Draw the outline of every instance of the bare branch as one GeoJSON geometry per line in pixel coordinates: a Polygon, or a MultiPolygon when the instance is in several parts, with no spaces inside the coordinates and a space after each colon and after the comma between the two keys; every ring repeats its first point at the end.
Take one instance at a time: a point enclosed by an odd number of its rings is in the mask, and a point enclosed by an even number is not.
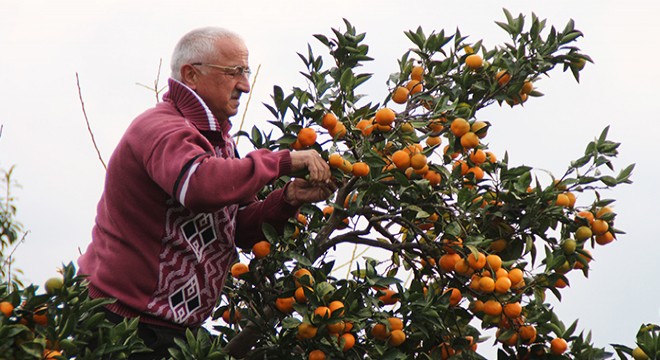
{"type": "MultiPolygon", "coordinates": [[[[240,125],[238,130],[241,131],[243,128],[244,123],[246,115],[252,95],[253,91],[250,91],[248,95],[248,100],[247,98],[246,104],[242,117],[240,125]]],[[[251,89],[254,89],[261,65],[262,64],[259,64],[256,71],[251,85],[251,89]]],[[[240,139],[240,137],[236,139],[237,146],[240,139]]]]}
{"type": "Polygon", "coordinates": [[[79,96],[80,102],[82,107],[82,111],[86,122],[88,131],[90,135],[93,145],[102,164],[105,170],[107,170],[107,166],[102,157],[94,137],[86,112],[79,80],[79,76],[76,71],[76,80],[79,96]]]}

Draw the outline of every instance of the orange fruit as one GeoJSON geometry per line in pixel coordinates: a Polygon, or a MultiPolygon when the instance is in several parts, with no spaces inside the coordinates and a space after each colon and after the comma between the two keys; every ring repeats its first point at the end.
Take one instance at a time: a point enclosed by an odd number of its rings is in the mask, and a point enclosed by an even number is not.
{"type": "Polygon", "coordinates": [[[421,153],[417,153],[410,157],[410,166],[415,170],[419,170],[423,168],[427,165],[427,157],[421,153]]]}
{"type": "Polygon", "coordinates": [[[592,229],[588,226],[579,226],[575,233],[575,239],[579,241],[584,241],[591,238],[593,235],[592,229]]]}
{"type": "Polygon", "coordinates": [[[427,137],[426,141],[425,141],[427,145],[428,146],[430,147],[440,145],[442,141],[440,136],[431,136],[427,137]]]}
{"type": "Polygon", "coordinates": [[[568,207],[570,203],[569,197],[564,194],[558,194],[555,200],[555,205],[564,207],[568,207]]]}
{"type": "Polygon", "coordinates": [[[47,311],[43,310],[42,311],[36,312],[33,315],[32,319],[35,324],[43,326],[46,326],[48,322],[47,313],[47,311]]]}
{"type": "Polygon", "coordinates": [[[284,298],[277,298],[275,302],[275,306],[279,311],[283,313],[288,314],[292,313],[294,310],[293,304],[296,301],[294,297],[288,297],[284,298]]]}
{"type": "Polygon", "coordinates": [[[243,274],[249,272],[249,266],[243,263],[236,263],[231,267],[230,271],[233,277],[238,278],[243,274]]]}
{"type": "Polygon", "coordinates": [[[437,186],[441,184],[442,178],[441,174],[435,171],[431,170],[430,170],[424,174],[424,178],[429,181],[430,185],[433,186],[437,186]]]}
{"type": "Polygon", "coordinates": [[[484,308],[484,302],[481,300],[477,300],[479,299],[472,301],[469,306],[469,309],[475,314],[483,312],[484,308]]]}
{"type": "Polygon", "coordinates": [[[600,219],[605,215],[613,212],[612,208],[605,206],[598,210],[595,216],[596,218],[600,219]]]}
{"type": "Polygon", "coordinates": [[[13,304],[7,301],[4,301],[0,302],[0,312],[7,318],[11,317],[14,308],[13,304]]]}
{"type": "Polygon", "coordinates": [[[482,121],[475,121],[471,126],[470,131],[474,132],[481,139],[487,137],[488,125],[486,122],[482,121]]]}
{"type": "Polygon", "coordinates": [[[228,324],[233,324],[238,322],[241,320],[242,316],[239,310],[238,309],[234,309],[233,311],[228,308],[223,311],[222,317],[224,321],[228,324]]]}
{"type": "Polygon", "coordinates": [[[575,220],[577,222],[579,222],[583,220],[587,222],[588,225],[591,225],[595,219],[595,217],[593,213],[589,211],[579,211],[575,220]]]}
{"type": "Polygon", "coordinates": [[[560,355],[564,353],[567,349],[568,347],[567,341],[561,338],[554,338],[550,343],[550,352],[555,355],[560,355]]]}
{"type": "Polygon", "coordinates": [[[486,161],[486,154],[483,150],[479,149],[475,149],[470,153],[469,158],[472,163],[476,165],[480,165],[486,161]]]}
{"type": "Polygon", "coordinates": [[[264,241],[260,241],[253,245],[252,250],[252,252],[255,258],[260,259],[265,257],[270,254],[271,248],[271,244],[266,240],[262,240],[264,241]]]}
{"type": "Polygon", "coordinates": [[[413,133],[415,130],[414,126],[409,122],[404,122],[406,123],[401,124],[400,128],[401,132],[406,133],[413,133]]]}
{"type": "Polygon", "coordinates": [[[489,249],[493,251],[494,252],[500,252],[504,250],[507,246],[507,241],[504,239],[497,239],[490,244],[489,249]]]}
{"type": "Polygon", "coordinates": [[[384,290],[379,290],[385,293],[383,295],[379,296],[379,300],[383,302],[384,305],[392,305],[397,303],[399,299],[394,297],[394,296],[399,294],[393,290],[389,289],[382,289],[384,290]]]}
{"type": "Polygon", "coordinates": [[[606,221],[598,219],[596,219],[591,226],[591,229],[594,235],[602,235],[606,233],[609,229],[609,225],[606,221]]]}
{"type": "Polygon", "coordinates": [[[339,168],[341,171],[347,174],[350,173],[352,173],[352,164],[349,160],[345,159],[344,158],[342,164],[339,168]]]}
{"type": "Polygon", "coordinates": [[[410,90],[405,87],[402,86],[398,86],[394,91],[391,98],[395,103],[402,104],[406,103],[408,101],[409,93],[410,95],[410,90]]]}
{"type": "Polygon", "coordinates": [[[462,136],[470,131],[470,125],[468,121],[462,118],[455,118],[451,123],[450,128],[451,132],[457,137],[461,137],[462,136]]]}
{"type": "Polygon", "coordinates": [[[437,133],[441,132],[444,128],[444,127],[443,123],[447,120],[443,118],[444,119],[434,119],[429,121],[428,126],[429,130],[435,133],[437,133]]]}
{"type": "Polygon", "coordinates": [[[507,277],[499,277],[495,282],[495,292],[502,294],[508,292],[512,285],[512,281],[507,277]]]}
{"type": "Polygon", "coordinates": [[[342,165],[344,161],[343,157],[339,154],[337,153],[333,153],[328,156],[328,162],[330,166],[331,167],[336,168],[340,168],[342,165]]]}
{"type": "Polygon", "coordinates": [[[311,351],[308,356],[308,360],[324,360],[326,359],[326,355],[325,354],[322,350],[316,349],[312,351],[311,351]]]}
{"type": "Polygon", "coordinates": [[[345,328],[345,322],[340,320],[341,321],[334,322],[326,325],[327,328],[329,333],[334,334],[338,334],[343,332],[345,328]]]}
{"type": "Polygon", "coordinates": [[[360,130],[363,135],[364,136],[368,136],[372,133],[375,128],[375,127],[372,120],[370,119],[362,119],[356,124],[356,128],[360,130]]]}
{"type": "Polygon", "coordinates": [[[603,234],[599,235],[596,235],[595,240],[599,245],[605,245],[613,241],[614,239],[612,232],[608,231],[603,234]]]}
{"type": "Polygon", "coordinates": [[[451,292],[449,302],[450,306],[457,306],[460,301],[462,298],[462,294],[460,290],[456,288],[449,288],[444,292],[451,292]]]}
{"type": "Polygon", "coordinates": [[[308,147],[312,145],[316,142],[317,136],[317,134],[315,130],[311,128],[304,128],[299,131],[297,139],[300,144],[304,147],[308,147]]]}
{"type": "Polygon", "coordinates": [[[524,325],[519,327],[518,332],[518,333],[520,337],[523,342],[532,342],[536,339],[537,332],[534,326],[532,325],[524,325]]]}
{"type": "Polygon", "coordinates": [[[411,157],[408,151],[402,150],[396,150],[392,155],[391,159],[395,166],[400,170],[404,170],[410,166],[411,161],[411,157]]]}
{"type": "Polygon", "coordinates": [[[370,171],[370,169],[369,165],[363,162],[355,162],[353,165],[352,170],[352,174],[357,177],[364,177],[368,175],[370,171]]]}
{"type": "Polygon", "coordinates": [[[474,166],[469,168],[466,175],[469,174],[473,174],[475,181],[478,181],[483,179],[485,175],[483,169],[478,166],[474,166]]]}
{"type": "Polygon", "coordinates": [[[308,224],[308,221],[305,215],[301,213],[298,213],[296,217],[297,221],[301,223],[304,227],[305,226],[308,224]]]}
{"type": "Polygon", "coordinates": [[[316,336],[318,329],[310,323],[304,322],[302,322],[302,323],[298,325],[298,329],[297,336],[300,339],[310,339],[316,336]]]}
{"type": "Polygon", "coordinates": [[[486,256],[486,261],[488,265],[491,270],[496,272],[497,270],[501,268],[502,264],[502,260],[499,255],[491,254],[486,256]]]}
{"type": "Polygon", "coordinates": [[[372,328],[370,332],[372,336],[376,339],[381,341],[386,339],[390,336],[390,332],[388,330],[386,325],[381,323],[376,323],[372,328]]]}
{"type": "Polygon", "coordinates": [[[378,124],[383,125],[391,125],[396,117],[396,113],[392,110],[388,108],[382,108],[377,111],[375,115],[374,121],[378,124]]]}
{"type": "Polygon", "coordinates": [[[485,276],[480,278],[478,283],[479,285],[479,290],[484,293],[492,293],[495,289],[495,280],[491,277],[487,277],[485,276]]]}
{"type": "Polygon", "coordinates": [[[522,89],[521,87],[520,93],[523,94],[527,95],[533,91],[533,84],[531,81],[527,80],[523,83],[522,89]]]}
{"type": "Polygon", "coordinates": [[[481,68],[483,64],[483,60],[481,56],[477,54],[470,54],[465,60],[465,62],[466,66],[473,70],[481,68]]]}
{"type": "Polygon", "coordinates": [[[406,334],[402,331],[404,330],[392,330],[388,341],[390,345],[395,347],[399,346],[404,343],[406,339],[406,334]]]}
{"type": "Polygon", "coordinates": [[[514,268],[509,271],[508,276],[511,281],[512,284],[516,284],[523,280],[523,272],[522,270],[518,268],[514,268]]]}
{"type": "Polygon", "coordinates": [[[450,272],[454,270],[457,262],[461,260],[461,256],[455,252],[451,254],[444,254],[440,257],[439,261],[439,265],[441,269],[445,272],[450,272]]]}
{"type": "Polygon", "coordinates": [[[296,289],[294,293],[294,297],[297,303],[306,303],[307,301],[307,299],[304,288],[306,288],[310,291],[312,291],[312,288],[308,287],[304,286],[306,287],[301,286],[296,289]]]}
{"type": "Polygon", "coordinates": [[[56,358],[56,356],[62,356],[62,352],[61,352],[57,350],[45,349],[43,353],[43,359],[48,360],[55,360],[56,358]]]}
{"type": "Polygon", "coordinates": [[[345,306],[343,302],[338,300],[336,300],[331,302],[328,306],[328,307],[333,315],[336,311],[339,314],[335,316],[343,316],[345,312],[345,306]]]}
{"type": "Polygon", "coordinates": [[[495,76],[495,80],[497,81],[500,86],[505,86],[511,79],[511,75],[505,70],[501,70],[497,72],[495,76]]]}
{"type": "Polygon", "coordinates": [[[338,341],[344,352],[348,351],[349,350],[354,346],[356,341],[354,335],[350,333],[345,333],[341,335],[340,334],[338,341]],[[341,345],[343,342],[343,346],[341,345]]]}
{"type": "Polygon", "coordinates": [[[474,253],[470,253],[467,258],[467,260],[471,268],[475,270],[479,270],[485,267],[486,263],[486,255],[483,253],[479,252],[478,257],[479,258],[475,257],[474,253]]]}
{"type": "Polygon", "coordinates": [[[409,91],[410,95],[412,95],[416,94],[420,92],[424,89],[423,84],[420,82],[422,81],[414,80],[415,79],[408,81],[405,86],[409,91]]]}
{"type": "Polygon", "coordinates": [[[327,113],[322,117],[321,126],[324,128],[328,130],[332,129],[337,125],[338,119],[333,113],[327,113]]]}
{"type": "Polygon", "coordinates": [[[575,194],[571,192],[567,192],[564,194],[568,197],[569,201],[568,207],[572,208],[575,206],[577,199],[575,194]]]}
{"type": "Polygon", "coordinates": [[[331,309],[325,306],[318,306],[314,311],[314,317],[319,317],[322,319],[327,319],[330,317],[331,313],[331,309]]]}
{"type": "Polygon", "coordinates": [[[295,142],[290,145],[293,150],[300,150],[304,148],[301,143],[300,143],[298,139],[296,139],[295,142]]]}
{"type": "Polygon", "coordinates": [[[389,317],[388,320],[390,327],[391,330],[402,330],[404,327],[403,320],[399,318],[393,317],[389,317]]]}
{"type": "Polygon", "coordinates": [[[496,279],[498,279],[502,277],[508,277],[508,272],[507,270],[503,268],[499,268],[496,272],[496,279]]]}
{"type": "Polygon", "coordinates": [[[470,267],[468,260],[464,258],[464,259],[459,260],[456,264],[454,270],[457,274],[465,276],[467,276],[471,275],[474,271],[474,269],[470,267]]]}
{"type": "Polygon", "coordinates": [[[460,167],[461,169],[461,175],[466,175],[469,169],[469,165],[463,160],[457,160],[453,165],[453,169],[460,167]]]}
{"type": "Polygon", "coordinates": [[[484,304],[484,313],[491,316],[500,316],[502,312],[502,305],[496,300],[490,299],[492,300],[487,300],[484,304]]]}
{"type": "MultiPolygon", "coordinates": [[[[301,279],[305,278],[305,281],[304,279],[306,285],[313,285],[314,283],[314,279],[310,271],[304,268],[300,268],[294,272],[294,278],[295,284],[298,288],[302,286],[301,279]]],[[[332,207],[329,208],[333,209],[332,207]]]]}
{"type": "Polygon", "coordinates": [[[511,319],[516,318],[520,316],[522,312],[522,307],[520,303],[518,302],[512,302],[514,303],[509,303],[505,305],[504,304],[503,310],[504,314],[509,318],[511,319]]]}
{"type": "Polygon", "coordinates": [[[346,135],[347,130],[345,126],[342,122],[337,122],[336,126],[330,130],[329,131],[330,136],[334,138],[341,139],[346,135]]]}
{"type": "Polygon", "coordinates": [[[467,149],[476,148],[479,144],[479,138],[475,133],[470,131],[466,133],[460,137],[460,142],[462,147],[467,149]]]}
{"type": "Polygon", "coordinates": [[[414,66],[412,69],[410,76],[411,79],[414,80],[421,81],[423,77],[424,69],[422,66],[414,66]]]}
{"type": "Polygon", "coordinates": [[[495,163],[497,162],[497,158],[496,158],[495,154],[489,151],[486,152],[486,153],[488,161],[491,163],[495,163]]]}

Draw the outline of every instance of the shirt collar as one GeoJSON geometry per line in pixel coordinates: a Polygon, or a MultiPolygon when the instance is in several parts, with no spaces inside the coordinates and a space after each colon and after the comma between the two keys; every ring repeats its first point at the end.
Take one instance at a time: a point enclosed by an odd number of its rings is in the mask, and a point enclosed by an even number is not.
{"type": "Polygon", "coordinates": [[[168,92],[163,95],[163,100],[167,102],[171,102],[186,119],[192,123],[195,127],[201,131],[216,131],[227,135],[231,127],[230,121],[219,122],[199,95],[189,87],[181,82],[171,78],[168,81],[168,92]]]}

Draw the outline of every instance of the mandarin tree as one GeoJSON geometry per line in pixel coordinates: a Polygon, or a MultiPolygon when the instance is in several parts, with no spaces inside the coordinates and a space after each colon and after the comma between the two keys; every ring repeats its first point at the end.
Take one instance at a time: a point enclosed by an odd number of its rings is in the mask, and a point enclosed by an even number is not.
{"type": "MultiPolygon", "coordinates": [[[[607,139],[608,128],[587,145],[584,154],[570,163],[564,173],[544,183],[533,167],[512,165],[507,154],[495,154],[488,149],[488,129],[498,121],[482,118],[480,110],[489,106],[521,106],[542,96],[538,80],[561,67],[579,80],[579,73],[591,59],[574,45],[582,34],[571,21],[560,31],[538,18],[514,17],[505,9],[505,21],[495,23],[511,37],[508,43],[490,48],[455,31],[426,33],[420,28],[405,33],[412,43],[386,82],[388,94],[380,103],[357,91],[371,76],[360,69],[369,60],[366,36],[345,20],[345,30],[332,29],[332,36],[314,35],[327,55],[318,56],[310,45],[306,54],[298,54],[305,65],[305,84],[286,92],[276,85],[269,108],[276,132],[258,128],[241,133],[258,149],[314,149],[328,160],[339,189],[327,202],[305,205],[280,234],[267,224],[263,228],[265,239],[252,249],[245,249],[240,262],[233,265],[221,298],[211,320],[215,337],[203,330],[191,332],[170,351],[173,359],[484,359],[480,346],[496,347],[499,359],[603,359],[613,355],[591,343],[591,334],[576,333],[577,321],[566,327],[546,300],[546,293],[561,299],[563,289],[578,272],[588,276],[590,263],[600,246],[615,240],[623,231],[615,226],[614,200],[601,196],[607,190],[630,181],[633,165],[616,173],[611,159],[616,158],[619,144],[607,139]]],[[[147,351],[135,335],[136,320],[112,327],[99,310],[109,299],[88,300],[84,279],[76,276],[72,264],[63,267],[61,283],[45,293],[37,287],[0,286],[0,352],[19,359],[62,358],[92,359],[126,357],[127,353],[147,351]]],[[[619,357],[656,358],[660,347],[657,325],[640,328],[636,348],[614,345],[619,357]]],[[[260,191],[262,197],[290,181],[287,176],[260,191]]]]}
{"type": "MultiPolygon", "coordinates": [[[[569,164],[565,172],[544,184],[533,167],[510,165],[508,154],[499,157],[488,150],[487,128],[497,125],[495,119],[481,119],[480,110],[489,106],[521,106],[542,96],[537,81],[558,68],[571,72],[576,80],[589,58],[574,43],[583,35],[570,20],[563,30],[546,29],[546,22],[532,14],[531,21],[523,16],[514,17],[505,9],[505,21],[496,24],[510,36],[510,42],[490,48],[457,32],[425,33],[421,28],[404,33],[414,45],[399,58],[397,70],[387,80],[388,97],[377,103],[357,90],[372,77],[360,69],[369,60],[366,36],[345,20],[345,30],[332,29],[332,36],[314,35],[328,55],[318,56],[310,45],[303,55],[305,85],[287,92],[275,85],[269,109],[279,135],[253,128],[247,136],[256,148],[295,150],[301,131],[314,128],[319,135],[311,146],[328,160],[340,189],[328,202],[302,206],[301,210],[308,222],[304,225],[293,219],[283,235],[266,225],[263,230],[274,249],[268,258],[257,259],[245,253],[251,271],[239,279],[230,279],[221,303],[238,304],[253,311],[240,324],[216,324],[225,351],[250,358],[281,357],[305,358],[320,351],[329,358],[389,358],[394,359],[483,358],[478,352],[478,343],[498,346],[500,358],[604,358],[611,355],[591,343],[590,334],[575,334],[576,322],[566,327],[546,301],[546,292],[560,299],[574,268],[588,275],[592,249],[615,239],[622,231],[614,226],[613,200],[601,197],[602,192],[630,181],[632,164],[615,174],[613,163],[619,144],[607,139],[607,128],[587,146],[583,155],[569,164]],[[277,299],[301,295],[293,313],[273,311],[277,299]],[[314,312],[337,300],[344,304],[344,311],[321,317],[314,312]],[[402,329],[392,329],[389,318],[401,318],[402,329]],[[338,118],[333,130],[325,126],[327,117],[338,118]],[[354,172],[354,164],[367,164],[369,171],[354,172]],[[368,256],[358,259],[357,250],[369,251],[368,256]],[[341,276],[339,270],[348,264],[348,276],[341,276]],[[585,213],[593,214],[594,222],[585,221],[585,213]],[[302,270],[308,275],[301,278],[293,275],[302,270]],[[347,346],[344,334],[352,340],[347,346]]],[[[262,196],[288,182],[286,177],[263,190],[262,196]]]]}

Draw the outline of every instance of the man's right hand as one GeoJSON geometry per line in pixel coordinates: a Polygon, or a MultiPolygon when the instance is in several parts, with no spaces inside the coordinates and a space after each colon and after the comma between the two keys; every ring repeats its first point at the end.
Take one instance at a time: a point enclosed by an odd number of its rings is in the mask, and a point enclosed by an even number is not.
{"type": "Polygon", "coordinates": [[[327,183],[331,178],[331,174],[329,166],[316,150],[302,150],[300,151],[291,151],[292,169],[293,172],[307,169],[309,173],[309,181],[313,183],[327,183]]]}

